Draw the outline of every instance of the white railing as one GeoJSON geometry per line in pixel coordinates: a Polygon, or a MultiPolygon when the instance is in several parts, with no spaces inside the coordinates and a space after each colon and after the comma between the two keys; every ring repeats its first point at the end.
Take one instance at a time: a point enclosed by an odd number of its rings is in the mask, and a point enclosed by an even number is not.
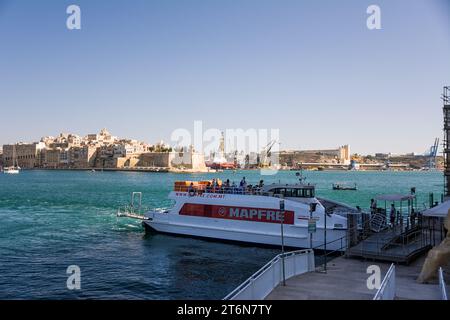
{"type": "Polygon", "coordinates": [[[395,269],[395,265],[393,264],[392,263],[382,282],[380,287],[376,293],[373,299],[374,300],[394,300],[396,295],[395,269]]]}
{"type": "Polygon", "coordinates": [[[224,298],[224,300],[262,300],[268,296],[283,280],[283,258],[284,256],[285,275],[285,279],[308,272],[315,270],[314,254],[313,250],[309,249],[307,250],[300,250],[278,255],[254,274],[240,285],[224,298]]]}
{"type": "Polygon", "coordinates": [[[442,267],[440,267],[438,272],[439,274],[439,288],[440,286],[442,300],[448,300],[446,288],[446,285],[444,279],[443,271],[442,267]]]}

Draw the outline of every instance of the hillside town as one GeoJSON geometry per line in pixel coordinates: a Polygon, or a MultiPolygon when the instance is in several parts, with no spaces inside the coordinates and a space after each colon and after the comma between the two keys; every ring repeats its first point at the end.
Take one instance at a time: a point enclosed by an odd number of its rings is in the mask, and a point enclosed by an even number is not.
{"type": "Polygon", "coordinates": [[[153,145],[137,140],[113,136],[107,129],[102,129],[99,133],[89,134],[83,137],[76,134],[62,133],[55,137],[47,136],[41,138],[39,142],[10,144],[4,145],[0,153],[0,167],[6,167],[16,165],[23,169],[78,169],[131,170],[154,171],[206,172],[210,170],[239,169],[257,169],[267,167],[275,167],[280,170],[388,170],[418,170],[441,169],[443,165],[443,160],[432,147],[430,153],[397,155],[382,153],[372,155],[365,155],[351,154],[349,145],[343,145],[334,149],[320,150],[288,150],[272,151],[273,142],[258,153],[254,152],[246,154],[243,150],[225,153],[224,135],[222,137],[217,152],[212,152],[205,156],[202,152],[198,152],[192,147],[174,147],[161,141],[153,145]]]}
{"type": "Polygon", "coordinates": [[[146,168],[153,168],[162,170],[176,168],[199,171],[206,170],[203,157],[191,148],[174,149],[162,141],[153,145],[131,139],[122,139],[112,135],[106,129],[102,129],[99,134],[89,134],[84,137],[74,134],[67,134],[61,133],[58,137],[48,136],[44,137],[38,142],[3,145],[2,161],[4,166],[12,166],[14,157],[16,157],[18,166],[25,169],[41,168],[46,169],[87,169],[92,168],[115,169],[146,168]]]}

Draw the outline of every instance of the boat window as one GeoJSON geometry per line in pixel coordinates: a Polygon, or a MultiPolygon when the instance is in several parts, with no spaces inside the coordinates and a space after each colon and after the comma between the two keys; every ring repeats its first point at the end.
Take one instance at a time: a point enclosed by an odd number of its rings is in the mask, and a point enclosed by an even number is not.
{"type": "Polygon", "coordinates": [[[306,189],[300,188],[277,188],[270,190],[271,193],[272,191],[274,195],[281,195],[284,197],[295,197],[306,198],[310,198],[315,196],[315,193],[313,188],[304,188],[306,189]]]}
{"type": "Polygon", "coordinates": [[[290,189],[285,189],[284,197],[297,197],[295,196],[297,195],[293,194],[293,190],[294,192],[295,193],[295,188],[294,190],[290,189]]]}
{"type": "Polygon", "coordinates": [[[304,189],[298,189],[297,192],[297,197],[309,198],[314,197],[314,189],[306,188],[304,189]]]}

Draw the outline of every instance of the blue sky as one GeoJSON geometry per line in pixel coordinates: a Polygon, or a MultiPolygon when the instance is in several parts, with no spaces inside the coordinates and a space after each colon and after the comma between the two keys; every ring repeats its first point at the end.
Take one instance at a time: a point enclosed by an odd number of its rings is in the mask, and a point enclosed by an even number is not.
{"type": "Polygon", "coordinates": [[[194,120],[203,120],[205,128],[280,129],[281,148],[327,148],[349,143],[353,152],[365,153],[386,152],[422,152],[431,145],[435,137],[442,137],[442,115],[440,95],[444,85],[450,85],[450,3],[443,0],[344,0],[340,1],[272,0],[136,0],[132,1],[114,0],[48,0],[44,1],[0,0],[0,143],[38,140],[41,136],[72,132],[84,135],[106,127],[115,135],[152,142],[162,139],[168,141],[172,131],[178,128],[192,130],[194,120]],[[80,5],[82,14],[82,30],[70,31],[66,28],[66,7],[71,4],[80,5]],[[366,9],[372,3],[381,7],[382,30],[368,30],[366,9]]]}

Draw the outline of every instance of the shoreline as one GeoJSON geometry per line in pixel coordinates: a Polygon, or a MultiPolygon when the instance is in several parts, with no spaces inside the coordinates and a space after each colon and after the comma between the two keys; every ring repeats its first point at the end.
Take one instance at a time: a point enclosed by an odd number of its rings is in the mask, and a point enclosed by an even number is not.
{"type": "MultiPolygon", "coordinates": [[[[94,168],[89,168],[23,168],[22,171],[37,171],[41,170],[46,171],[80,171],[103,172],[134,172],[157,173],[168,173],[191,174],[199,174],[216,173],[231,172],[231,173],[243,171],[257,171],[263,169],[245,169],[223,170],[218,171],[214,169],[208,170],[177,169],[173,168],[157,167],[125,168],[94,168]]],[[[382,170],[378,169],[368,170],[364,169],[360,170],[352,170],[333,168],[327,168],[323,170],[313,170],[303,169],[303,171],[310,172],[385,172],[422,172],[426,173],[431,172],[443,172],[443,170],[398,170],[400,169],[382,170]]],[[[281,172],[295,172],[301,170],[289,169],[277,169],[281,172]]]]}

